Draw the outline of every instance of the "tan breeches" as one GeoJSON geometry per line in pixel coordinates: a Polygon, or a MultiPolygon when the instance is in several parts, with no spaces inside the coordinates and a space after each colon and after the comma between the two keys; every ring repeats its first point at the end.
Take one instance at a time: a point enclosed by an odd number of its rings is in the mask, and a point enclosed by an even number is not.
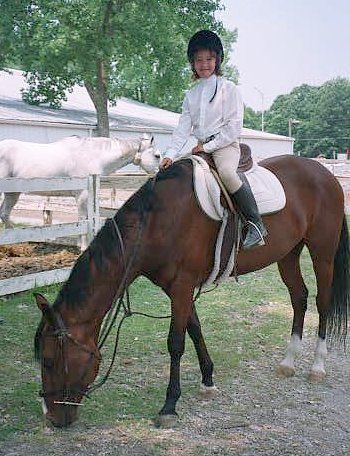
{"type": "Polygon", "coordinates": [[[230,145],[226,147],[213,151],[211,154],[215,163],[218,173],[222,181],[229,193],[234,193],[242,186],[242,182],[237,173],[238,166],[240,157],[240,148],[238,143],[236,141],[230,145]]]}

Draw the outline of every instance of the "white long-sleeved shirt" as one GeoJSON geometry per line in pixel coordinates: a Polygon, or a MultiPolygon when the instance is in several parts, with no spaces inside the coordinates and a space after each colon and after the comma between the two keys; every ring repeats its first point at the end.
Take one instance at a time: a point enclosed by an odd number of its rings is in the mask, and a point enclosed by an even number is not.
{"type": "Polygon", "coordinates": [[[172,137],[171,142],[165,153],[165,157],[173,159],[178,156],[192,133],[197,139],[203,143],[211,136],[216,137],[202,146],[206,153],[210,153],[216,150],[227,146],[233,142],[238,140],[242,130],[244,109],[242,99],[238,88],[230,81],[212,74],[210,78],[204,79],[200,79],[196,85],[186,93],[183,104],[182,111],[177,127],[174,131],[172,137]],[[217,83],[217,92],[214,99],[209,103],[215,92],[216,85],[217,83]]]}

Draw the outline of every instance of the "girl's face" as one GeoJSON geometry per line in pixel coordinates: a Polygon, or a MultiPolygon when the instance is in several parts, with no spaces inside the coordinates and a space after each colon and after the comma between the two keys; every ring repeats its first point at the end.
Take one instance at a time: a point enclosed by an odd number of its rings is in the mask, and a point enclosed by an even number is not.
{"type": "Polygon", "coordinates": [[[194,58],[194,68],[199,78],[209,78],[215,72],[216,62],[216,53],[212,51],[205,49],[201,49],[195,53],[194,58]]]}

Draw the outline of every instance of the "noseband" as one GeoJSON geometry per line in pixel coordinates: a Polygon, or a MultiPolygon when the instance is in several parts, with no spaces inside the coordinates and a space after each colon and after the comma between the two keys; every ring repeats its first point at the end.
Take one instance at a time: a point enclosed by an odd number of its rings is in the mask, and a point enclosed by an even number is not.
{"type": "Polygon", "coordinates": [[[63,360],[64,366],[64,387],[60,390],[55,390],[47,392],[42,390],[39,391],[39,396],[43,398],[54,396],[58,394],[62,394],[62,400],[54,401],[55,404],[69,405],[78,406],[82,404],[67,399],[73,394],[79,394],[88,397],[87,391],[73,386],[67,386],[67,379],[69,372],[69,368],[66,354],[67,350],[67,344],[69,341],[90,355],[90,358],[84,371],[78,383],[79,385],[86,375],[92,359],[94,357],[100,360],[101,356],[97,350],[92,350],[87,346],[78,341],[68,330],[65,325],[61,315],[58,313],[54,313],[55,321],[57,329],[46,335],[49,337],[56,337],[59,345],[63,360]]]}

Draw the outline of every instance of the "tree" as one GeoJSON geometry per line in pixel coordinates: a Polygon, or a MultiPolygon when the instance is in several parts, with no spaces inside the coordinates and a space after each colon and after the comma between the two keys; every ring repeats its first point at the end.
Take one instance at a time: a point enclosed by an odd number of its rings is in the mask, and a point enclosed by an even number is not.
{"type": "Polygon", "coordinates": [[[251,108],[247,106],[246,105],[244,112],[244,127],[259,130],[261,129],[261,113],[257,112],[256,112],[251,108]]]}
{"type": "MultiPolygon", "coordinates": [[[[57,108],[75,83],[85,86],[96,109],[98,134],[102,136],[109,136],[108,101],[114,102],[118,96],[124,95],[166,108],[179,109],[184,91],[188,85],[188,71],[186,61],[186,45],[189,36],[200,28],[209,28],[222,34],[229,45],[236,39],[236,33],[228,33],[220,22],[215,19],[215,12],[222,8],[219,0],[99,0],[27,0],[14,3],[19,7],[16,20],[8,13],[6,25],[1,29],[11,28],[12,37],[11,48],[19,57],[22,67],[26,71],[30,89],[22,95],[26,101],[33,103],[48,103],[57,108]]],[[[0,0],[0,7],[6,4],[8,0],[0,0]]]]}
{"type": "Polygon", "coordinates": [[[337,78],[318,87],[304,84],[292,90],[290,94],[277,97],[266,115],[266,130],[278,134],[287,135],[289,119],[295,119],[299,122],[294,127],[291,135],[295,137],[295,150],[302,155],[312,157],[321,153],[327,156],[331,156],[333,150],[343,150],[349,147],[350,143],[350,80],[343,78],[337,78]]]}
{"type": "Polygon", "coordinates": [[[318,91],[318,96],[313,115],[310,120],[309,125],[312,136],[312,146],[308,145],[307,150],[319,151],[330,157],[333,151],[344,152],[350,148],[350,80],[343,78],[337,78],[323,84],[318,91]]]}
{"type": "Polygon", "coordinates": [[[20,0],[12,1],[0,0],[0,12],[1,10],[0,19],[0,69],[4,69],[6,65],[12,68],[18,66],[18,62],[16,58],[16,54],[15,50],[17,25],[19,21],[23,20],[24,13],[27,0],[20,0]]]}

